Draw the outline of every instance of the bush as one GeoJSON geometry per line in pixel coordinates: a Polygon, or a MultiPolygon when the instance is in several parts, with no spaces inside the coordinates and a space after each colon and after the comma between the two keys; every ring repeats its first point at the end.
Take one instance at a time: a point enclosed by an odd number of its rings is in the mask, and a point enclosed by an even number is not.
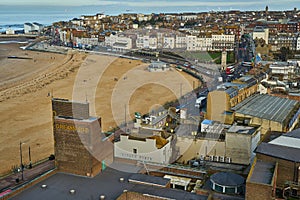
{"type": "Polygon", "coordinates": [[[49,157],[49,160],[54,160],[55,158],[55,157],[52,153],[49,157]]]}

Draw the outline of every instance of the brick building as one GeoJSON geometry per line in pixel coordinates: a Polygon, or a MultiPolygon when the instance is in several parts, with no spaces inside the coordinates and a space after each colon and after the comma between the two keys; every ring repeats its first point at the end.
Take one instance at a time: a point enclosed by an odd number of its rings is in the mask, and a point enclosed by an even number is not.
{"type": "Polygon", "coordinates": [[[86,176],[94,176],[100,172],[102,168],[102,160],[110,153],[108,145],[101,140],[101,118],[97,117],[89,117],[89,104],[87,103],[72,102],[65,99],[52,99],[53,121],[54,143],[56,161],[56,165],[59,171],[86,176]],[[105,152],[100,150],[105,148],[105,152]]]}
{"type": "Polygon", "coordinates": [[[247,178],[246,185],[246,199],[253,200],[267,200],[271,199],[275,197],[275,193],[277,174],[277,170],[278,166],[276,162],[267,162],[260,160],[255,160],[247,178]]]}
{"type": "MultiPolygon", "coordinates": [[[[277,190],[281,190],[283,195],[287,196],[298,197],[300,196],[300,189],[299,185],[300,181],[300,128],[286,134],[284,134],[268,143],[262,143],[257,147],[256,151],[257,159],[265,162],[272,163],[276,163],[277,167],[273,170],[276,175],[275,184],[277,190]]],[[[265,194],[270,188],[272,184],[273,186],[273,181],[272,183],[268,183],[269,189],[264,190],[263,191],[265,194]]],[[[250,191],[257,187],[248,185],[247,188],[250,191]]],[[[251,170],[248,177],[251,176],[251,170]]],[[[269,199],[267,198],[258,198],[261,199],[269,199]]],[[[247,198],[250,199],[255,199],[253,198],[247,198]]],[[[255,171],[252,172],[255,173],[255,171]]]]}

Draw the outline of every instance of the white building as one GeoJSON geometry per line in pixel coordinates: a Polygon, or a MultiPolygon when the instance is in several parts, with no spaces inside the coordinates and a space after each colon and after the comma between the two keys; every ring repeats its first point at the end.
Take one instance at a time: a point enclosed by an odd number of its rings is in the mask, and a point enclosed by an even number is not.
{"type": "Polygon", "coordinates": [[[8,28],[6,31],[6,35],[11,35],[15,34],[15,31],[12,29],[8,28]]]}
{"type": "Polygon", "coordinates": [[[114,157],[118,159],[124,160],[130,160],[135,162],[138,161],[163,164],[168,164],[171,162],[172,154],[172,149],[171,142],[172,136],[165,138],[159,135],[154,135],[146,137],[139,136],[125,135],[120,135],[120,141],[114,143],[114,157]]]}
{"type": "Polygon", "coordinates": [[[75,44],[79,44],[88,46],[99,45],[98,38],[94,37],[88,38],[82,37],[84,38],[74,37],[74,41],[77,43],[75,44]]]}
{"type": "Polygon", "coordinates": [[[266,44],[268,44],[269,36],[269,30],[268,28],[264,28],[260,26],[258,26],[253,29],[252,38],[254,39],[258,38],[256,39],[259,39],[261,38],[265,40],[266,44]]]}
{"type": "Polygon", "coordinates": [[[60,40],[66,45],[66,43],[70,41],[68,37],[67,39],[67,32],[68,31],[59,29],[60,40]]]}
{"type": "Polygon", "coordinates": [[[75,18],[71,20],[71,23],[78,26],[83,26],[83,21],[80,19],[75,18]]]}
{"type": "Polygon", "coordinates": [[[211,51],[212,49],[212,38],[206,37],[200,37],[202,38],[195,36],[186,36],[187,48],[188,51],[211,51]]]}
{"type": "Polygon", "coordinates": [[[197,42],[198,44],[197,36],[194,36],[190,35],[192,36],[187,36],[186,43],[187,41],[187,50],[190,51],[196,51],[198,50],[198,46],[197,42]]]}
{"type": "Polygon", "coordinates": [[[232,51],[234,50],[235,36],[236,35],[227,35],[223,34],[219,35],[213,34],[212,37],[212,50],[215,51],[224,51],[222,50],[226,49],[226,51],[232,51]]]}
{"type": "Polygon", "coordinates": [[[168,49],[174,49],[175,47],[175,36],[173,35],[167,36],[169,35],[165,35],[163,39],[163,48],[168,49]]]}
{"type": "Polygon", "coordinates": [[[178,19],[182,21],[196,20],[198,17],[199,16],[192,14],[194,15],[181,15],[177,16],[177,20],[178,19]]]}
{"type": "Polygon", "coordinates": [[[33,23],[24,23],[24,33],[27,34],[39,33],[43,30],[44,26],[41,24],[35,22],[33,23]]]}
{"type": "Polygon", "coordinates": [[[298,35],[296,42],[296,50],[299,51],[300,49],[300,35],[298,35]]]}
{"type": "Polygon", "coordinates": [[[111,34],[110,36],[105,36],[105,45],[108,47],[112,47],[112,49],[118,51],[122,51],[132,49],[133,45],[132,44],[133,42],[131,38],[126,36],[126,35],[121,34],[119,35],[115,35],[111,34]]]}
{"type": "Polygon", "coordinates": [[[158,45],[157,42],[158,44],[157,39],[155,36],[150,36],[149,39],[149,48],[152,49],[157,49],[158,45]]]}
{"type": "Polygon", "coordinates": [[[148,70],[151,72],[159,72],[169,70],[170,68],[168,64],[164,62],[158,61],[154,61],[156,62],[150,62],[152,63],[148,66],[148,70]]]}
{"type": "Polygon", "coordinates": [[[295,70],[296,68],[294,64],[293,63],[283,62],[277,62],[272,64],[268,67],[270,68],[273,75],[282,75],[284,80],[286,80],[290,78],[288,77],[295,74],[295,70]]]}
{"type": "Polygon", "coordinates": [[[44,26],[42,24],[35,22],[32,24],[33,26],[34,31],[37,31],[39,33],[43,30],[44,26]]]}
{"type": "Polygon", "coordinates": [[[148,35],[138,35],[136,41],[136,47],[140,49],[148,49],[150,45],[150,36],[148,35]]]}
{"type": "Polygon", "coordinates": [[[34,29],[32,24],[30,23],[24,23],[24,32],[25,34],[29,34],[32,33],[32,32],[34,29]]]}
{"type": "Polygon", "coordinates": [[[182,49],[186,49],[187,47],[187,39],[185,35],[179,36],[181,35],[176,35],[175,42],[176,49],[177,48],[182,49]]]}

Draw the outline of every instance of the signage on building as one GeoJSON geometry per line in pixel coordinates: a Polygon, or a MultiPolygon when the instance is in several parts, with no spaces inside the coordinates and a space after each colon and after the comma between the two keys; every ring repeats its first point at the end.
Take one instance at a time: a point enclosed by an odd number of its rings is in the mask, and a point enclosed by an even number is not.
{"type": "Polygon", "coordinates": [[[58,129],[66,131],[75,131],[79,133],[89,133],[89,128],[80,126],[79,125],[75,125],[61,124],[55,124],[55,128],[58,129]]]}

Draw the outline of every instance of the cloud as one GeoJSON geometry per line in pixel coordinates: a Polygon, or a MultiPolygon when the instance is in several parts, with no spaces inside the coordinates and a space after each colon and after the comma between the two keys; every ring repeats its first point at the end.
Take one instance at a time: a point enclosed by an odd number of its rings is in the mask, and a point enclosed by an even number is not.
{"type": "Polygon", "coordinates": [[[169,7],[239,7],[247,9],[247,8],[267,5],[272,6],[277,6],[282,5],[281,8],[289,6],[292,7],[299,7],[299,0],[259,0],[250,1],[234,0],[230,1],[224,0],[212,0],[208,1],[190,0],[185,1],[179,0],[161,0],[163,1],[156,0],[152,1],[146,0],[101,0],[87,0],[83,1],[75,0],[63,0],[65,1],[57,0],[53,0],[49,1],[45,0],[44,1],[38,0],[1,0],[0,4],[5,5],[22,5],[53,6],[88,6],[92,5],[97,6],[117,6],[140,7],[162,7],[160,8],[169,7]]]}
{"type": "Polygon", "coordinates": [[[123,1],[115,0],[109,0],[107,1],[99,1],[94,4],[99,5],[123,5],[135,7],[163,7],[178,6],[182,7],[199,6],[216,6],[220,7],[227,6],[225,7],[232,6],[247,6],[268,5],[279,5],[277,4],[285,5],[295,3],[295,4],[299,2],[298,0],[286,0],[283,2],[282,0],[262,1],[243,1],[237,0],[231,1],[229,2],[224,0],[202,1],[198,1],[191,0],[187,1],[177,0],[173,0],[171,1],[167,0],[157,1],[159,0],[149,1],[142,0],[138,1],[128,0],[123,1]]]}

